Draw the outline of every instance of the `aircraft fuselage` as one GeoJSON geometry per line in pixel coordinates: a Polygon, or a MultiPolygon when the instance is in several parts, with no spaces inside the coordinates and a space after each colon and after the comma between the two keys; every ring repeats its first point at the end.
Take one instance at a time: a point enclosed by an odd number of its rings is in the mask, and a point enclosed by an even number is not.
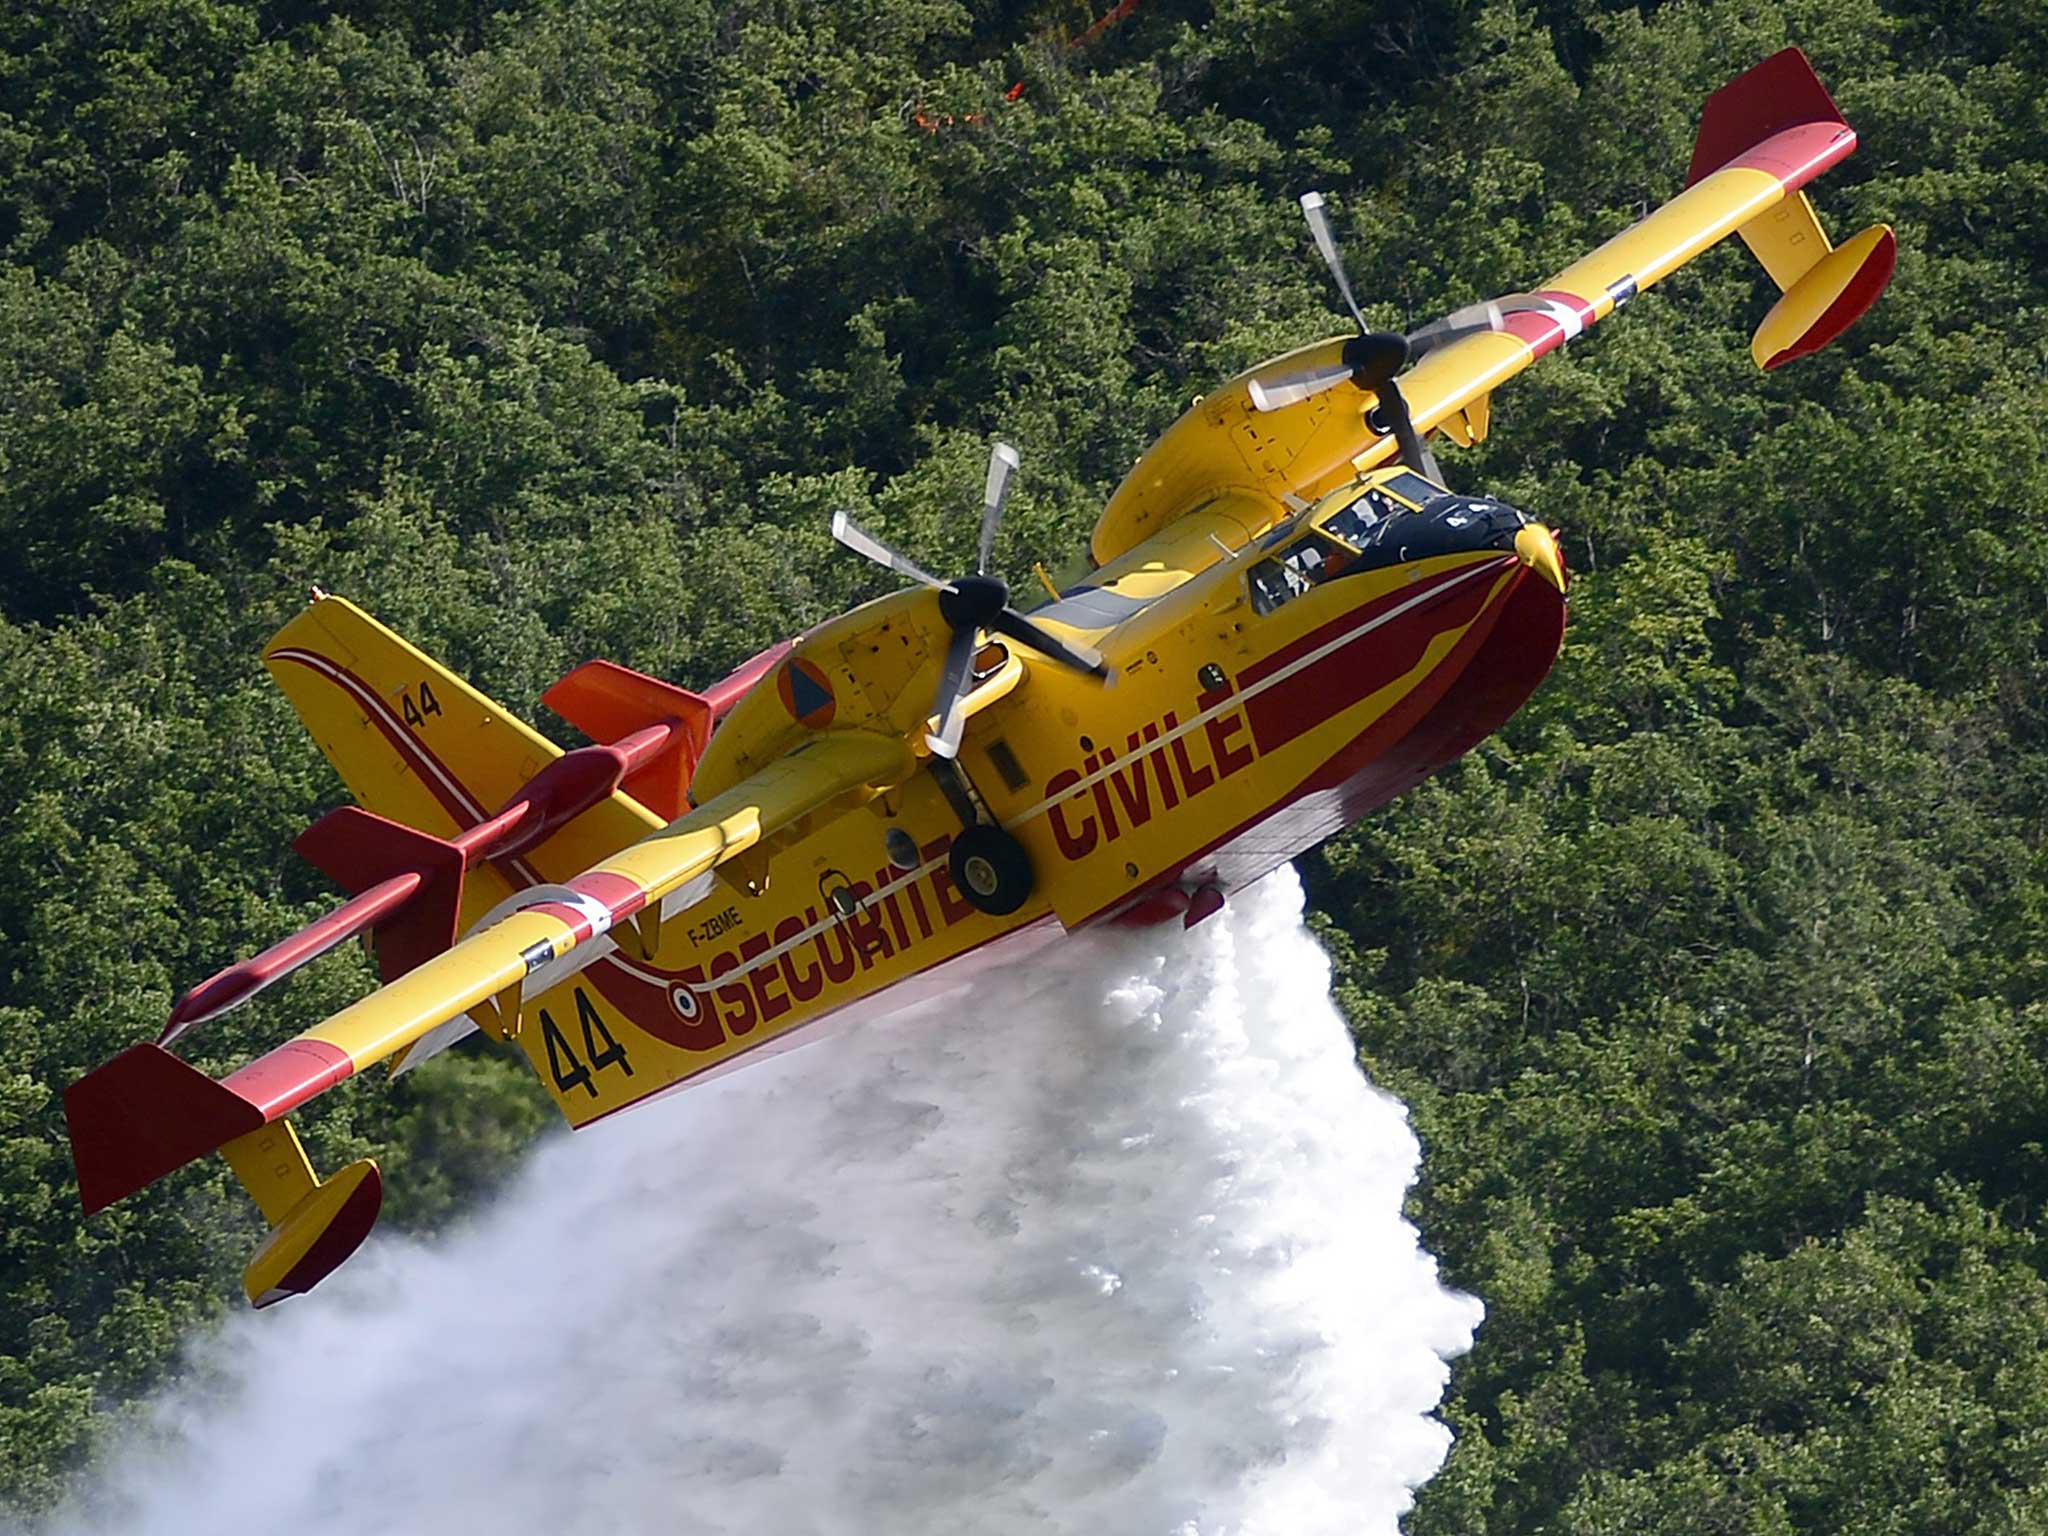
{"type": "MultiPolygon", "coordinates": [[[[1096,922],[1189,920],[1461,755],[1510,716],[1550,669],[1565,622],[1562,583],[1511,547],[1465,550],[1346,571],[1275,600],[1271,569],[1312,526],[1288,519],[1143,604],[1100,637],[1116,686],[995,651],[949,788],[949,766],[935,759],[861,810],[819,822],[667,924],[651,961],[615,952],[539,1000],[522,1041],[540,1071],[576,1087],[563,1097],[579,1125],[640,1099],[635,1086],[699,1077],[744,1055],[798,1042],[796,1032],[832,1014],[841,1024],[964,981],[974,962],[1006,957],[1096,922]],[[1001,917],[979,910],[955,884],[946,857],[967,809],[1009,831],[1028,853],[1035,888],[1018,909],[1001,917]],[[588,1071],[581,1042],[617,1043],[616,1070],[588,1071]],[[884,849],[892,827],[915,843],[917,863],[900,869],[884,849]]],[[[813,665],[788,705],[793,713],[858,685],[856,672],[832,667],[828,648],[798,644],[813,665]]]]}

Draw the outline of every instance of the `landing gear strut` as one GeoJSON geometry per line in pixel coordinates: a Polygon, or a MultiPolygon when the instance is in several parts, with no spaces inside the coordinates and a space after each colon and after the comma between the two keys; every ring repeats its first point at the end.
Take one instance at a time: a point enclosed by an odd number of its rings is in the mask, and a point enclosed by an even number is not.
{"type": "Polygon", "coordinates": [[[1009,915],[1023,905],[1035,887],[1035,879],[1027,852],[1019,841],[993,822],[980,796],[955,759],[933,756],[929,768],[963,827],[951,844],[948,867],[955,886],[974,907],[993,916],[1009,915]]]}

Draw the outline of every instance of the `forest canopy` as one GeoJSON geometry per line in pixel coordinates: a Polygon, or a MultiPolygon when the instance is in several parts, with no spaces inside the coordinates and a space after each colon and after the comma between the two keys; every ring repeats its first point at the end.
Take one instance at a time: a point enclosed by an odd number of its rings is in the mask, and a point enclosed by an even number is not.
{"type": "MultiPolygon", "coordinates": [[[[2048,30],[2038,0],[1697,0],[1643,7],[1592,0],[1152,0],[1076,47],[1105,5],[567,0],[23,0],[0,11],[0,838],[11,877],[0,889],[0,1500],[29,1514],[57,1499],[126,1403],[179,1368],[179,1343],[230,1304],[257,1219],[212,1159],[87,1222],[80,1217],[59,1100],[66,1082],[159,1026],[179,989],[322,911],[333,892],[287,848],[343,791],[255,659],[313,583],[350,596],[529,718],[542,688],[592,654],[700,685],[762,646],[880,589],[871,567],[829,555],[834,506],[942,568],[966,567],[989,437],[1018,443],[1025,470],[997,554],[1007,573],[1071,561],[1121,473],[1194,394],[1264,355],[1342,328],[1294,198],[1323,189],[1374,323],[1402,326],[1537,281],[1680,188],[1706,93],[1788,42],[1807,50],[1862,143],[1813,193],[1830,230],[1896,225],[1901,259],[1891,291],[1839,346],[1764,377],[1745,346],[1774,291],[1733,241],[1500,393],[1492,437],[1444,467],[1559,526],[1578,581],[1558,672],[1502,736],[1312,857],[1305,874],[1367,1072],[1411,1104],[1426,1160],[1410,1211],[1451,1282],[1484,1298],[1489,1316],[1445,1403],[1458,1445],[1408,1523],[1414,1532],[2004,1532],[2048,1523],[2048,1064],[2048,715],[2048,30]]],[[[493,1184],[552,1116],[511,1058],[464,1049],[405,1079],[325,1096],[302,1119],[316,1164],[381,1157],[398,1226],[432,1232],[493,1184]]],[[[194,1060],[218,1073],[359,993],[370,968],[350,950],[193,1039],[194,1060]]]]}

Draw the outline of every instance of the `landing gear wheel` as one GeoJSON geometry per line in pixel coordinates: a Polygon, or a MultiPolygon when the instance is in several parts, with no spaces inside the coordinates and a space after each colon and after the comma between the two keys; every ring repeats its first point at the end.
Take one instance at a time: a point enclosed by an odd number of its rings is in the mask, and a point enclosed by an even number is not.
{"type": "Polygon", "coordinates": [[[1027,854],[1019,842],[999,827],[980,823],[966,828],[953,839],[948,867],[955,886],[974,907],[993,916],[1009,915],[1023,905],[1036,884],[1027,854]]]}

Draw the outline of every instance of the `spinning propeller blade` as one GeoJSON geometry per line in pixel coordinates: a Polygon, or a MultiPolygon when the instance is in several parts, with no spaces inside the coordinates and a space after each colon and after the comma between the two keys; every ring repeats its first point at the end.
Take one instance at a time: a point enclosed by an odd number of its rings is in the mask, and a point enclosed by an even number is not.
{"type": "Polygon", "coordinates": [[[1098,651],[1065,641],[1011,608],[1006,583],[988,572],[1000,519],[1020,461],[1015,448],[998,441],[992,449],[984,496],[976,574],[944,583],[857,526],[844,510],[833,514],[832,533],[836,541],[869,559],[938,592],[940,612],[952,630],[930,716],[939,723],[924,738],[933,755],[950,759],[957,755],[967,719],[963,703],[975,686],[973,664],[984,628],[1029,645],[1054,662],[1111,682],[1112,678],[1098,651]]]}
{"type": "Polygon", "coordinates": [[[1469,335],[1485,332],[1501,332],[1505,327],[1505,313],[1502,302],[1489,300],[1463,307],[1410,333],[1408,337],[1411,361],[1418,361],[1429,352],[1469,335]]]}
{"type": "Polygon", "coordinates": [[[1311,229],[1312,235],[1362,335],[1370,333],[1370,328],[1353,293],[1329,224],[1322,195],[1317,191],[1310,191],[1300,197],[1300,205],[1311,229]]]}
{"type": "Polygon", "coordinates": [[[936,756],[951,759],[956,757],[964,729],[966,716],[962,703],[972,683],[971,670],[978,639],[972,626],[955,629],[949,643],[937,697],[940,724],[937,731],[926,733],[926,744],[936,756]]]}
{"type": "Polygon", "coordinates": [[[1346,346],[1342,364],[1255,377],[1247,387],[1252,404],[1260,412],[1276,411],[1312,398],[1348,381],[1386,397],[1394,375],[1432,350],[1475,333],[1504,330],[1504,315],[1515,307],[1516,300],[1488,301],[1463,307],[1404,336],[1371,330],[1355,297],[1330,226],[1323,197],[1312,190],[1299,200],[1314,240],[1361,335],[1346,346]]]}
{"type": "Polygon", "coordinates": [[[1252,403],[1259,412],[1271,412],[1313,397],[1351,379],[1354,371],[1347,362],[1324,367],[1274,374],[1251,380],[1248,389],[1252,403]]]}
{"type": "Polygon", "coordinates": [[[855,524],[844,510],[834,512],[831,528],[834,539],[863,556],[900,574],[937,590],[952,591],[951,584],[939,580],[855,524]]]}
{"type": "Polygon", "coordinates": [[[1029,645],[1051,659],[1109,682],[1110,675],[1099,652],[1085,646],[1062,640],[1013,609],[1005,606],[990,622],[989,627],[1001,634],[1029,645]]]}
{"type": "Polygon", "coordinates": [[[1020,466],[1016,450],[1006,443],[998,441],[992,449],[986,483],[978,553],[977,574],[988,575],[998,525],[1002,516],[1011,481],[1020,466]]]}

